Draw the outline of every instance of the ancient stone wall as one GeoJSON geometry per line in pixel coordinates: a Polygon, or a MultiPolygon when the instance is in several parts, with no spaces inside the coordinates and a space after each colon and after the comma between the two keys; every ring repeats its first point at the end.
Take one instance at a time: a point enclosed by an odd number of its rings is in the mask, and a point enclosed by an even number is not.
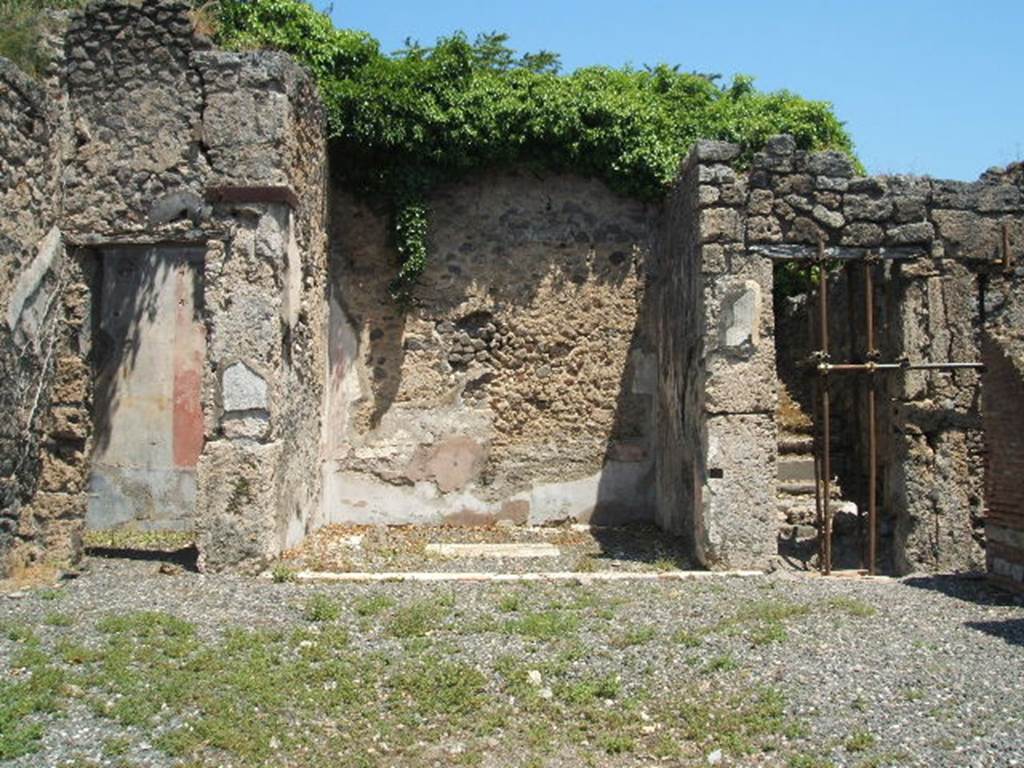
{"type": "MultiPolygon", "coordinates": [[[[77,526],[187,527],[196,531],[206,568],[263,562],[317,525],[326,354],[325,157],[324,114],[310,76],[283,54],[223,54],[194,32],[187,5],[172,0],[144,4],[94,3],[70,18],[52,108],[39,95],[16,107],[27,116],[9,141],[10,156],[33,169],[33,178],[54,184],[9,205],[30,223],[17,223],[20,253],[8,261],[13,282],[33,238],[46,246],[28,270],[37,281],[58,279],[54,264],[71,265],[57,316],[73,333],[54,357],[60,402],[48,409],[62,443],[50,460],[44,452],[37,502],[62,494],[77,501],[60,512],[77,526]],[[48,131],[69,135],[64,166],[57,169],[48,131]],[[176,509],[169,518],[165,502],[173,496],[176,509]],[[152,409],[144,419],[128,409],[152,409]],[[88,514],[82,497],[88,483],[88,514]]],[[[37,325],[45,319],[34,303],[22,313],[37,325]]],[[[25,98],[15,89],[5,82],[2,99],[25,98]]],[[[73,556],[77,546],[69,533],[61,547],[73,556]]],[[[4,304],[21,313],[17,290],[4,304]]]]}
{"type": "Polygon", "coordinates": [[[99,240],[119,236],[144,235],[150,240],[171,229],[178,233],[197,223],[203,195],[202,179],[207,170],[200,129],[203,98],[201,76],[190,60],[195,44],[190,20],[179,4],[167,1],[136,5],[108,2],[91,5],[72,19],[66,35],[64,80],[75,147],[65,172],[65,225],[72,238],[99,240]]]}
{"type": "Polygon", "coordinates": [[[653,519],[653,401],[655,361],[646,283],[656,211],[613,194],[597,181],[522,171],[484,174],[437,191],[431,198],[430,263],[415,294],[415,303],[405,314],[387,293],[397,259],[388,244],[385,219],[342,193],[336,194],[332,235],[331,405],[328,420],[328,460],[325,466],[325,515],[330,520],[354,522],[485,522],[500,519],[532,523],[569,519],[603,522],[653,519]]]}
{"type": "MultiPolygon", "coordinates": [[[[1011,252],[1024,240],[1019,175],[1015,169],[987,174],[976,184],[909,177],[857,177],[849,160],[839,153],[800,153],[790,137],[775,137],[755,156],[749,173],[734,181],[730,168],[707,161],[699,172],[704,267],[723,264],[715,285],[742,279],[770,298],[771,260],[812,256],[820,239],[833,259],[878,252],[881,260],[876,282],[878,348],[883,356],[902,355],[914,362],[980,361],[982,332],[998,333],[1018,327],[1012,297],[1019,287],[1020,271],[1004,266],[1004,238],[1011,252]],[[724,193],[727,189],[738,189],[739,203],[724,193]]],[[[980,411],[981,376],[975,371],[940,372],[904,371],[883,378],[880,445],[883,472],[880,505],[893,536],[888,566],[898,571],[977,568],[982,561],[983,451],[980,411]]],[[[763,356],[716,354],[738,314],[725,311],[706,295],[703,332],[707,369],[705,419],[708,429],[703,514],[754,559],[772,550],[773,527],[757,511],[775,503],[755,492],[774,483],[772,461],[757,458],[773,449],[776,437],[765,419],[775,410],[770,342],[763,356]],[[721,433],[725,440],[743,433],[745,453],[728,457],[720,472],[760,478],[748,488],[736,489],[735,517],[708,504],[717,450],[713,426],[723,409],[751,421],[757,413],[764,424],[745,431],[735,422],[721,433]],[[717,364],[721,383],[742,382],[742,391],[730,394],[715,382],[717,364]]],[[[847,289],[833,309],[849,317],[833,319],[833,362],[842,356],[865,360],[860,272],[834,276],[847,289]]],[[[864,473],[863,439],[853,446],[847,471],[864,473]]],[[[858,416],[838,425],[837,433],[852,436],[867,429],[858,416]]],[[[856,391],[838,400],[844,409],[857,410],[864,402],[856,391]]],[[[754,314],[766,334],[772,334],[765,300],[754,314]]],[[[724,556],[722,562],[750,562],[744,558],[724,556]]]]}
{"type": "MultiPolygon", "coordinates": [[[[806,356],[809,347],[792,339],[814,305],[805,298],[779,312],[772,299],[780,262],[816,254],[819,241],[838,266],[831,271],[833,359],[863,359],[861,263],[873,255],[879,355],[928,362],[992,360],[990,396],[979,373],[902,371],[879,378],[883,567],[896,571],[976,568],[982,561],[982,515],[988,490],[992,568],[1007,538],[1006,510],[1016,502],[1013,436],[997,427],[982,435],[983,418],[998,421],[1024,358],[1024,257],[1024,168],[993,170],[973,184],[906,177],[861,178],[843,154],[798,152],[790,137],[775,137],[742,169],[737,146],[700,141],[683,165],[675,190],[661,208],[618,197],[598,181],[524,168],[484,171],[431,195],[430,263],[410,307],[398,306],[387,291],[397,267],[385,217],[338,188],[327,194],[324,115],[311,78],[285,55],[217,52],[193,28],[187,6],[175,0],[136,4],[101,0],[70,16],[52,69],[40,87],[0,62],[0,200],[3,204],[0,347],[5,382],[0,419],[0,568],[39,558],[74,559],[82,525],[194,529],[205,568],[258,566],[323,523],[652,522],[689,539],[696,559],[712,567],[771,567],[787,530],[797,538],[808,530],[803,514],[776,503],[783,479],[805,481],[807,456],[782,453],[779,414],[787,408],[804,420],[813,409],[799,364],[778,355],[806,356]]],[[[837,486],[856,509],[865,507],[863,385],[852,378],[834,390],[837,486]]]]}
{"type": "Polygon", "coordinates": [[[277,54],[232,54],[209,52],[194,57],[202,72],[206,100],[203,115],[203,140],[212,167],[206,196],[214,201],[213,217],[227,234],[212,247],[207,258],[207,311],[209,316],[211,369],[216,371],[213,387],[216,415],[207,426],[206,448],[199,462],[198,522],[200,547],[208,567],[260,562],[298,541],[318,524],[320,503],[319,467],[326,368],[326,294],[325,218],[326,154],[323,113],[310,78],[287,57],[277,54]]]}
{"type": "Polygon", "coordinates": [[[703,323],[700,237],[696,178],[698,164],[696,153],[682,169],[679,183],[666,200],[658,233],[654,296],[658,378],[657,382],[656,483],[656,521],[662,529],[689,538],[689,546],[695,551],[699,542],[704,542],[703,516],[694,512],[701,502],[699,480],[705,476],[703,444],[704,368],[702,337],[693,331],[703,323]]]}
{"type": "Polygon", "coordinates": [[[60,226],[63,145],[61,104],[5,60],[0,60],[0,211],[0,305],[5,309],[0,328],[0,509],[0,573],[44,560],[62,564],[76,557],[81,524],[88,429],[88,389],[79,378],[80,364],[74,353],[87,330],[87,306],[82,303],[82,275],[78,264],[67,258],[60,226]]]}
{"type": "MultiPolygon", "coordinates": [[[[775,552],[774,525],[775,429],[776,382],[774,361],[771,265],[744,248],[747,178],[728,164],[738,156],[738,148],[719,142],[699,142],[687,160],[677,193],[695,197],[695,232],[682,235],[699,240],[699,255],[683,263],[691,303],[696,292],[700,312],[682,316],[684,360],[677,362],[685,373],[682,396],[684,429],[691,438],[685,441],[682,467],[691,499],[682,500],[690,505],[696,557],[706,565],[736,567],[765,564],[775,552]],[[689,445],[694,435],[700,440],[699,447],[689,445]]],[[[666,314],[670,322],[674,314],[669,308],[666,314]]]]}

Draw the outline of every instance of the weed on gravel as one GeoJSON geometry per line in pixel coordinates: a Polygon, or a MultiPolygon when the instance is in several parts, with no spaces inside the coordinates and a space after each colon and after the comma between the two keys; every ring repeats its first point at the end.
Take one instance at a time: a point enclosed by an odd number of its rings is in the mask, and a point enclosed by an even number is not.
{"type": "MultiPolygon", "coordinates": [[[[107,761],[125,761],[140,735],[171,760],[187,766],[336,765],[340,759],[359,765],[478,764],[498,743],[511,746],[510,758],[525,749],[538,764],[557,754],[571,756],[574,765],[663,751],[693,757],[712,744],[745,751],[768,747],[787,727],[778,693],[762,692],[741,703],[694,684],[687,694],[657,688],[643,675],[627,684],[618,673],[588,671],[594,652],[575,636],[586,626],[602,626],[597,596],[582,589],[578,593],[538,602],[502,596],[492,606],[506,619],[492,623],[490,631],[525,647],[484,664],[463,657],[453,640],[461,636],[448,621],[457,609],[450,595],[404,602],[370,596],[348,607],[321,592],[309,596],[302,607],[303,623],[287,629],[226,628],[218,640],[202,640],[193,624],[167,612],[145,611],[103,616],[82,637],[63,622],[48,623],[58,638],[47,644],[22,624],[8,623],[2,629],[16,648],[13,664],[17,674],[0,687],[0,760],[31,754],[38,747],[48,720],[76,703],[119,728],[97,747],[107,761]],[[346,615],[372,621],[358,645],[351,636],[354,623],[341,621],[346,615]]],[[[613,650],[655,643],[657,635],[651,627],[627,626],[608,647],[613,650]]],[[[730,675],[737,667],[731,662],[717,665],[716,672],[730,675]]]]}
{"type": "Polygon", "coordinates": [[[1021,709],[1021,695],[1009,686],[991,698],[977,682],[995,661],[1002,681],[1020,646],[982,635],[967,622],[1020,622],[1020,608],[972,604],[894,584],[855,589],[819,582],[718,581],[698,584],[616,585],[317,585],[194,576],[139,576],[130,566],[105,565],[99,575],[83,575],[53,599],[41,591],[0,605],[0,760],[17,768],[40,766],[190,768],[278,766],[416,768],[423,766],[590,766],[594,768],[709,765],[874,768],[897,765],[1003,764],[988,757],[1021,754],[988,701],[997,701],[1004,714],[1021,709]],[[959,673],[972,641],[987,663],[959,673]],[[123,572],[135,574],[136,585],[125,589],[123,572]],[[941,706],[948,717],[927,715],[941,706]],[[859,689],[850,693],[851,669],[859,689]]]}

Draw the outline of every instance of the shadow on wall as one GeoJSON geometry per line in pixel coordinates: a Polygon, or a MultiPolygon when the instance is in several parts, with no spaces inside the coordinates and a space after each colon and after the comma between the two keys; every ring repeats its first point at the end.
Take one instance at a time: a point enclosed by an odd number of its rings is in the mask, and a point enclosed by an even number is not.
{"type": "MultiPolygon", "coordinates": [[[[124,380],[135,371],[143,344],[143,330],[157,321],[162,290],[168,289],[168,268],[182,269],[182,263],[170,265],[160,257],[161,249],[153,247],[118,248],[117,256],[99,249],[80,249],[78,258],[91,260],[94,266],[92,292],[92,341],[91,360],[94,372],[94,420],[93,453],[101,453],[109,447],[111,436],[111,418],[120,405],[124,380]]],[[[200,264],[192,281],[191,320],[196,323],[203,323],[203,296],[200,264]]],[[[196,269],[195,261],[184,260],[185,268],[196,269]]],[[[173,354],[173,349],[165,349],[163,354],[173,354]]]]}
{"type": "Polygon", "coordinates": [[[173,246],[104,248],[89,255],[96,267],[93,283],[92,344],[94,441],[90,463],[87,528],[99,530],[126,527],[151,530],[192,529],[196,494],[196,467],[204,439],[202,390],[205,367],[205,327],[203,323],[202,284],[203,249],[173,246]]]}
{"type": "MultiPolygon", "coordinates": [[[[829,377],[833,521],[833,567],[840,568],[861,568],[866,551],[867,477],[867,378],[858,374],[836,374],[829,377]]],[[[821,346],[817,288],[808,285],[808,292],[790,297],[779,295],[773,296],[776,321],[776,365],[783,392],[776,418],[780,434],[780,452],[784,443],[798,444],[801,438],[820,447],[821,431],[818,375],[814,372],[814,355],[821,346]]],[[[829,281],[829,352],[831,363],[864,363],[867,359],[862,263],[833,268],[829,281]]],[[[896,279],[884,281],[876,271],[874,297],[876,344],[884,361],[901,357],[892,340],[892,303],[898,300],[888,284],[896,279]]],[[[891,409],[886,405],[891,382],[879,376],[877,396],[879,474],[878,499],[883,497],[882,487],[891,409]]],[[[780,538],[780,554],[792,563],[808,564],[818,553],[817,539],[780,538]]],[[[880,518],[879,561],[882,571],[892,571],[892,538],[894,519],[880,501],[878,508],[880,518]]],[[[813,473],[800,475],[813,490],[803,496],[802,505],[791,503],[788,522],[804,527],[814,524],[813,473]]],[[[798,455],[809,465],[814,455],[808,450],[798,455]]]]}
{"type": "MultiPolygon", "coordinates": [[[[540,483],[591,501],[588,519],[597,525],[653,519],[653,400],[655,376],[650,330],[651,301],[644,288],[653,217],[650,208],[614,196],[595,181],[563,177],[539,178],[521,170],[484,175],[438,191],[432,202],[431,261],[407,313],[396,306],[386,287],[398,264],[388,241],[385,217],[335,190],[333,207],[330,290],[335,315],[343,315],[346,330],[331,322],[332,405],[328,440],[356,472],[408,488],[416,481],[402,476],[408,457],[359,465],[351,445],[383,440],[396,430],[468,437],[483,447],[474,488],[493,501],[529,492],[540,483]],[[359,387],[343,407],[338,404],[340,378],[353,376],[358,368],[359,387]]],[[[466,521],[486,522],[483,515],[466,512],[466,521]]]]}

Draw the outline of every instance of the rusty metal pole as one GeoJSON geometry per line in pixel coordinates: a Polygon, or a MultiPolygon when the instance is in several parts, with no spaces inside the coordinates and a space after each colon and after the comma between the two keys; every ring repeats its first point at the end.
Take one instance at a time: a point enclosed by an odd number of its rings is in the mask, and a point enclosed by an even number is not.
{"type": "Polygon", "coordinates": [[[825,575],[831,574],[831,553],[832,523],[830,503],[830,481],[831,477],[830,456],[830,399],[828,374],[829,348],[827,266],[826,268],[823,239],[819,238],[818,245],[819,292],[819,319],[821,344],[819,370],[819,383],[821,395],[823,444],[822,449],[822,481],[823,529],[820,533],[821,537],[821,572],[825,575]]]}
{"type": "MultiPolygon", "coordinates": [[[[814,416],[813,446],[812,448],[814,467],[815,509],[815,528],[818,533],[818,568],[820,569],[823,562],[823,539],[821,535],[823,528],[823,511],[821,499],[821,479],[822,475],[821,456],[822,439],[819,412],[820,388],[820,374],[816,367],[821,360],[817,358],[813,375],[816,381],[810,387],[812,401],[811,406],[811,412],[814,416]]],[[[816,331],[813,312],[808,311],[808,339],[809,347],[813,350],[817,335],[816,331]]],[[[816,360],[813,356],[810,360],[816,360]]]]}
{"type": "MultiPolygon", "coordinates": [[[[868,547],[867,558],[869,575],[876,575],[877,523],[876,493],[877,477],[876,376],[872,367],[869,371],[867,399],[868,417],[868,461],[869,467],[868,490],[868,547]]],[[[867,337],[867,359],[869,363],[877,363],[878,353],[875,344],[872,261],[868,258],[865,262],[865,302],[867,337]]]]}

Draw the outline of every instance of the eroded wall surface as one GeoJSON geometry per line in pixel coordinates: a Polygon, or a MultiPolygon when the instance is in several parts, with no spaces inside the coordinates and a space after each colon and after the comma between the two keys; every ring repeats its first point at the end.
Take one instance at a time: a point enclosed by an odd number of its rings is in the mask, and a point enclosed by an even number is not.
{"type": "MultiPolygon", "coordinates": [[[[132,478],[122,484],[107,512],[89,517],[94,526],[154,524],[154,500],[173,492],[178,506],[162,523],[196,531],[204,567],[259,565],[317,525],[326,354],[325,219],[326,151],[322,108],[309,75],[281,53],[221,53],[194,32],[188,5],[171,0],[140,4],[97,2],[72,15],[51,82],[52,108],[37,99],[8,146],[11,156],[54,185],[9,203],[30,224],[18,224],[20,254],[10,262],[12,276],[28,262],[25,251],[55,225],[57,254],[68,248],[71,282],[58,317],[71,331],[67,350],[51,350],[60,401],[78,410],[50,408],[63,441],[61,452],[41,453],[43,483],[25,494],[61,494],[71,500],[63,513],[77,533],[85,518],[84,491],[131,463],[132,478]],[[150,254],[188,252],[190,279],[173,279],[147,262],[150,254]],[[118,418],[117,409],[131,403],[134,391],[160,411],[151,418],[118,418]],[[54,171],[48,129],[68,136],[63,165],[54,171]],[[154,455],[131,450],[111,464],[111,448],[124,441],[156,446],[154,455]],[[148,359],[167,365],[168,393],[153,374],[140,371],[148,359]],[[158,480],[169,470],[177,479],[194,475],[194,492],[158,480]],[[122,283],[109,278],[118,271],[138,273],[122,283]],[[87,471],[94,459],[108,471],[87,471]]],[[[60,545],[73,557],[78,545],[69,532],[60,545]]],[[[22,93],[4,84],[3,104],[22,93]]],[[[56,269],[31,269],[52,281],[56,269]]]]}
{"type": "MultiPolygon", "coordinates": [[[[722,547],[710,535],[703,557],[711,564],[769,563],[778,522],[762,511],[775,505],[761,490],[774,486],[774,364],[770,341],[755,342],[758,331],[771,337],[771,263],[814,254],[820,240],[831,257],[878,255],[879,350],[917,362],[981,362],[983,337],[997,335],[1009,346],[1019,338],[1019,309],[1013,298],[1020,290],[1021,267],[1006,260],[1024,241],[1020,171],[1015,167],[989,172],[974,184],[913,177],[857,177],[850,161],[839,153],[801,153],[790,136],[770,138],[747,174],[735,174],[722,147],[699,144],[688,162],[697,165],[704,285],[702,347],[707,373],[702,384],[706,400],[700,416],[706,430],[701,502],[693,510],[710,532],[718,526],[722,547]],[[741,480],[716,493],[715,482],[732,474],[741,480]],[[737,332],[752,339],[733,350],[737,332]],[[728,450],[734,440],[742,440],[743,449],[728,450]],[[716,437],[716,423],[727,425],[716,437]],[[731,555],[728,542],[739,544],[731,555]]],[[[904,371],[884,377],[880,424],[882,478],[879,503],[893,536],[889,566],[896,571],[977,569],[983,560],[984,462],[980,373],[964,370],[953,372],[904,371]]],[[[858,330],[864,318],[853,316],[832,351],[863,361],[867,351],[858,330]]],[[[852,291],[844,311],[854,312],[863,295],[852,291]]]]}
{"type": "Polygon", "coordinates": [[[331,404],[327,423],[328,455],[325,464],[325,517],[333,521],[478,523],[500,519],[535,523],[570,519],[599,522],[654,519],[653,461],[655,355],[646,283],[656,211],[617,196],[597,181],[525,171],[484,174],[438,191],[431,199],[430,262],[409,311],[404,313],[387,292],[396,264],[386,233],[386,220],[340,192],[333,205],[331,256],[331,404]]]}
{"type": "Polygon", "coordinates": [[[42,84],[31,81],[7,61],[0,60],[0,233],[0,304],[4,311],[0,326],[0,499],[0,573],[48,559],[61,564],[76,557],[84,507],[82,498],[89,433],[88,392],[77,351],[86,340],[87,303],[82,301],[84,277],[78,264],[67,258],[60,224],[62,163],[64,148],[60,100],[49,95],[42,84]]]}

